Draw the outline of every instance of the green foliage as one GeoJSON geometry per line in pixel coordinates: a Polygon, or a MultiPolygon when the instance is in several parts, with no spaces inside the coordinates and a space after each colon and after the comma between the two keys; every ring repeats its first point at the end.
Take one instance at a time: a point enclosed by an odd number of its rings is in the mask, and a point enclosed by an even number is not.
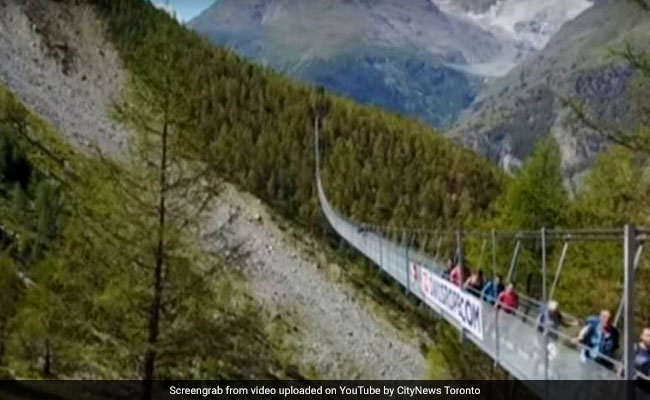
{"type": "MultiPolygon", "coordinates": [[[[30,176],[25,185],[15,175],[3,174],[0,197],[0,372],[3,376],[23,378],[132,379],[141,377],[143,356],[151,344],[147,335],[153,301],[152,278],[157,252],[158,207],[160,196],[159,169],[154,161],[160,156],[157,138],[146,135],[138,135],[131,156],[117,162],[100,155],[91,156],[80,154],[43,123],[34,117],[12,96],[0,87],[0,126],[6,135],[2,137],[3,160],[22,160],[2,165],[23,166],[30,176]]],[[[246,294],[240,278],[228,269],[230,259],[223,259],[204,248],[195,225],[183,217],[198,212],[197,208],[186,207],[179,190],[193,199],[203,199],[185,183],[190,173],[196,173],[204,193],[212,179],[189,161],[170,166],[169,181],[165,193],[169,198],[169,213],[165,227],[164,262],[164,294],[161,306],[160,333],[157,342],[156,378],[237,379],[281,377],[289,363],[279,356],[287,347],[260,309],[246,294]],[[178,174],[182,166],[186,175],[178,174]]],[[[129,114],[142,117],[132,123],[153,128],[160,126],[155,110],[144,108],[152,114],[129,114]]],[[[170,160],[179,160],[182,154],[170,152],[170,160]]],[[[174,133],[181,132],[180,125],[173,123],[174,133]]],[[[129,98],[132,105],[137,99],[129,98]]]]}
{"type": "Polygon", "coordinates": [[[38,284],[31,286],[26,290],[18,306],[16,314],[11,320],[10,329],[11,333],[8,342],[7,358],[12,369],[21,376],[28,378],[52,378],[55,372],[62,375],[67,372],[71,362],[70,357],[75,357],[65,350],[75,345],[76,335],[68,335],[74,331],[65,328],[75,319],[70,318],[70,310],[66,308],[62,298],[63,293],[73,294],[64,289],[68,282],[60,280],[64,261],[48,258],[35,267],[32,275],[38,284]]]}
{"type": "Polygon", "coordinates": [[[4,375],[2,371],[4,365],[6,345],[7,327],[9,319],[15,314],[20,294],[20,283],[13,260],[5,254],[0,254],[0,292],[3,294],[0,297],[0,375],[4,375]]]}
{"type": "MultiPolygon", "coordinates": [[[[2,222],[19,236],[3,235],[4,259],[0,259],[0,288],[16,294],[0,314],[0,336],[11,326],[8,357],[11,367],[25,377],[74,376],[123,378],[139,376],[142,356],[149,346],[146,327],[154,294],[151,285],[160,225],[154,201],[160,199],[160,135],[162,126],[168,126],[176,171],[191,171],[212,182],[215,173],[226,177],[270,203],[284,215],[323,234],[325,226],[314,191],[313,119],[317,106],[327,108],[320,146],[323,153],[322,173],[328,196],[341,211],[352,218],[385,225],[448,229],[462,225],[522,229],[619,226],[629,220],[647,222],[648,187],[644,161],[619,149],[601,160],[574,202],[569,201],[563,185],[557,146],[550,140],[541,142],[517,178],[508,182],[493,166],[435,134],[421,124],[292,83],[269,70],[247,62],[225,49],[215,48],[143,0],[95,0],[96,5],[133,78],[125,101],[116,105],[116,115],[140,133],[128,163],[81,157],[48,139],[50,154],[35,142],[24,139],[28,117],[13,101],[0,106],[0,186],[2,197],[2,222]],[[19,281],[18,271],[26,272],[39,285],[33,289],[19,281]],[[74,163],[65,169],[59,159],[74,163]],[[71,179],[69,169],[83,179],[71,179]]],[[[157,377],[266,377],[263,365],[274,364],[273,343],[266,343],[266,332],[255,321],[263,316],[252,302],[246,301],[221,261],[206,256],[191,233],[179,228],[187,217],[182,206],[163,229],[167,242],[165,292],[174,302],[164,314],[158,341],[157,377]],[[224,279],[202,279],[206,274],[224,279]]],[[[604,245],[598,250],[578,246],[567,265],[557,295],[565,309],[584,315],[602,306],[616,307],[620,285],[620,248],[604,245]]],[[[450,332],[439,332],[439,347],[451,375],[474,376],[477,351],[465,352],[450,332]],[[457,365],[450,361],[460,353],[465,354],[457,365]]],[[[518,276],[525,281],[537,268],[539,246],[525,249],[518,276]]],[[[505,273],[512,255],[502,243],[497,255],[498,268],[505,273]]],[[[478,260],[481,243],[468,244],[471,259],[478,260]]],[[[648,296],[647,284],[639,286],[641,302],[645,310],[648,296]]],[[[437,246],[433,237],[419,241],[425,250],[437,246]]],[[[559,249],[549,248],[553,261],[559,249]]],[[[443,255],[450,243],[443,243],[443,255]]]]}
{"type": "MultiPolygon", "coordinates": [[[[539,142],[531,158],[527,160],[519,174],[508,185],[503,193],[495,203],[492,216],[480,223],[481,228],[509,229],[514,231],[538,230],[544,227],[548,229],[567,227],[568,223],[568,211],[570,203],[561,172],[559,151],[554,139],[549,138],[539,142]]],[[[467,253],[470,260],[476,268],[482,268],[486,276],[492,276],[492,269],[507,279],[509,273],[517,240],[496,239],[496,248],[492,250],[492,242],[488,239],[470,239],[467,245],[467,253]]],[[[519,289],[534,297],[542,297],[541,252],[541,243],[523,240],[519,257],[512,272],[511,279],[517,283],[519,289]]],[[[556,248],[555,243],[549,243],[546,248],[550,259],[556,248]]]]}
{"type": "MultiPolygon", "coordinates": [[[[578,193],[571,207],[571,225],[577,227],[621,228],[625,224],[632,222],[646,227],[650,218],[647,206],[650,200],[650,184],[647,173],[647,160],[643,157],[639,157],[631,150],[618,146],[601,156],[589,175],[582,190],[578,193]]],[[[615,309],[621,297],[623,276],[622,253],[621,243],[605,243],[597,246],[586,244],[579,244],[570,250],[574,256],[570,257],[561,281],[558,296],[563,303],[582,314],[592,313],[599,308],[615,309]]],[[[650,274],[647,267],[648,258],[646,254],[641,262],[637,286],[638,322],[647,324],[650,320],[650,295],[648,291],[650,274]]]]}
{"type": "MultiPolygon", "coordinates": [[[[647,222],[647,211],[640,205],[647,203],[643,162],[637,165],[635,156],[612,155],[596,167],[585,188],[575,201],[570,201],[564,188],[557,145],[550,140],[540,142],[518,177],[509,182],[491,166],[471,153],[459,149],[421,125],[393,114],[382,112],[290,82],[265,68],[252,65],[225,49],[215,48],[142,0],[96,0],[96,4],[127,66],[133,73],[138,91],[155,100],[164,101],[167,97],[156,95],[162,83],[174,86],[175,117],[187,125],[184,151],[188,158],[200,162],[262,198],[292,220],[322,233],[326,225],[322,219],[315,195],[313,173],[313,119],[316,104],[326,105],[328,110],[322,132],[322,175],[328,196],[343,213],[355,219],[383,225],[452,229],[462,225],[535,230],[542,228],[618,226],[628,220],[647,222]],[[164,59],[164,49],[172,51],[170,58],[164,59]],[[159,75],[151,77],[149,72],[161,70],[159,75]]],[[[602,245],[598,250],[586,245],[572,247],[557,294],[565,309],[579,315],[589,314],[601,307],[615,308],[620,288],[620,260],[620,248],[602,245]]],[[[530,280],[529,295],[540,292],[539,243],[524,247],[517,278],[523,290],[530,280]]],[[[505,275],[509,266],[514,244],[500,242],[495,267],[505,275]]],[[[475,355],[471,355],[457,366],[450,365],[452,373],[467,374],[475,355]]],[[[469,257],[477,263],[482,243],[469,241],[469,257]]],[[[429,250],[437,246],[435,238],[418,238],[420,247],[429,250]]],[[[557,261],[560,249],[549,245],[549,265],[557,261]]],[[[628,57],[632,64],[644,67],[644,58],[628,57]]],[[[443,255],[450,247],[450,239],[441,244],[443,255]]],[[[479,266],[487,270],[488,250],[479,266]]],[[[641,304],[649,298],[640,285],[641,304]]],[[[538,96],[545,105],[550,97],[540,92],[538,96]]],[[[531,144],[526,137],[518,145],[528,148],[531,144]]],[[[645,136],[647,129],[639,128],[638,132],[645,136]]]]}
{"type": "Polygon", "coordinates": [[[560,167],[560,155],[555,140],[551,137],[539,142],[531,158],[527,160],[516,179],[512,181],[497,204],[497,217],[494,225],[502,228],[507,227],[525,230],[539,229],[544,226],[549,229],[563,226],[566,222],[565,214],[569,203],[568,196],[564,186],[563,178],[560,167]]]}
{"type": "MultiPolygon", "coordinates": [[[[174,102],[174,117],[187,123],[186,155],[191,159],[203,162],[211,169],[272,204],[281,214],[317,233],[323,233],[326,226],[321,216],[314,185],[313,133],[314,115],[326,110],[320,146],[323,154],[322,174],[327,193],[337,207],[353,218],[373,223],[426,228],[458,227],[478,221],[502,190],[506,180],[498,170],[470,152],[463,150],[416,122],[369,107],[361,107],[350,101],[325,94],[320,90],[292,83],[267,69],[250,64],[226,49],[215,48],[143,1],[133,0],[95,1],[127,66],[134,76],[135,95],[150,99],[174,102]],[[173,85],[175,94],[169,98],[160,92],[161,82],[173,85]],[[149,72],[164,68],[158,76],[149,72]]],[[[422,246],[432,248],[437,243],[433,239],[422,242],[422,246]]],[[[369,284],[367,275],[359,281],[369,284]]]]}
{"type": "Polygon", "coordinates": [[[22,189],[26,189],[30,182],[32,174],[31,168],[24,155],[11,139],[11,131],[16,128],[5,122],[0,125],[0,181],[2,193],[6,194],[7,190],[14,185],[19,185],[22,189]]]}
{"type": "MultiPolygon", "coordinates": [[[[217,49],[177,24],[145,1],[96,1],[133,77],[125,101],[116,103],[116,116],[139,132],[127,162],[78,155],[13,100],[4,102],[3,119],[30,166],[28,184],[8,186],[2,204],[2,221],[18,234],[7,243],[13,269],[22,271],[35,286],[23,282],[15,309],[8,317],[6,366],[18,377],[97,378],[139,378],[144,354],[156,347],[155,378],[263,378],[283,373],[276,357],[277,337],[270,341],[262,312],[246,297],[221,260],[206,256],[193,234],[181,228],[191,209],[171,193],[169,218],[164,226],[164,303],[158,338],[152,343],[148,328],[156,293],[152,289],[161,228],[159,217],[160,183],[161,129],[167,126],[174,165],[169,167],[166,187],[183,188],[186,176],[196,182],[214,182],[214,173],[221,173],[275,205],[282,213],[303,224],[323,226],[313,188],[313,117],[317,100],[329,110],[322,146],[331,156],[325,164],[328,191],[341,208],[369,221],[398,220],[410,209],[421,208],[420,226],[462,222],[476,210],[485,211],[501,185],[502,177],[494,168],[432,133],[422,125],[293,84],[266,69],[250,65],[227,50],[217,49]],[[362,184],[381,194],[376,199],[360,189],[362,184]],[[400,178],[399,168],[411,174],[406,182],[400,178]],[[342,147],[348,149],[343,159],[333,150],[342,147]],[[419,181],[433,181],[420,191],[419,181]],[[412,198],[402,193],[418,193],[412,198]]],[[[3,145],[3,165],[18,163],[13,146],[3,145]]],[[[185,195],[192,196],[198,192],[191,188],[185,195]]]]}
{"type": "MultiPolygon", "coordinates": [[[[0,173],[0,250],[2,254],[0,278],[4,298],[0,315],[0,339],[2,343],[0,355],[0,366],[4,366],[6,361],[16,369],[22,369],[13,363],[18,347],[24,360],[29,359],[33,361],[44,355],[45,361],[39,376],[50,376],[49,351],[58,344],[49,341],[48,330],[54,331],[54,326],[63,313],[55,314],[56,302],[50,302],[49,291],[44,289],[46,284],[36,289],[28,276],[50,276],[50,260],[46,256],[48,249],[56,243],[62,226],[61,198],[57,183],[46,179],[43,175],[37,173],[34,164],[29,158],[28,145],[24,139],[32,122],[27,112],[12,95],[0,88],[0,173]]],[[[26,372],[25,376],[36,376],[26,372]]]]}
{"type": "MultiPolygon", "coordinates": [[[[313,173],[313,104],[320,95],[316,89],[292,83],[267,69],[250,64],[226,49],[216,48],[141,0],[120,0],[116,1],[95,1],[101,14],[106,18],[108,28],[129,69],[141,79],[160,65],[167,65],[149,56],[156,53],[155,37],[164,31],[167,38],[165,44],[176,51],[183,62],[166,70],[168,75],[182,81],[184,91],[179,97],[198,99],[187,106],[184,113],[193,126],[193,139],[186,142],[194,145],[188,151],[236,183],[272,204],[286,216],[308,227],[324,227],[315,197],[313,173]]],[[[460,225],[473,215],[483,213],[502,189],[503,178],[496,169],[469,152],[460,149],[419,123],[369,107],[362,107],[344,99],[327,95],[322,101],[328,104],[329,110],[323,131],[324,180],[328,194],[337,206],[351,216],[368,221],[424,227],[460,225]],[[409,215],[408,220],[397,219],[409,215]]]]}
{"type": "MultiPolygon", "coordinates": [[[[629,105],[634,122],[610,124],[602,120],[596,111],[568,102],[580,122],[615,145],[609,152],[601,156],[589,175],[571,208],[571,226],[582,227],[620,228],[625,224],[633,223],[639,226],[647,226],[650,218],[647,205],[650,199],[650,181],[648,175],[648,158],[650,154],[650,108],[646,105],[649,91],[648,78],[650,74],[650,54],[646,45],[632,43],[631,38],[617,54],[635,73],[633,79],[628,83],[629,105]]],[[[592,312],[599,308],[616,309],[621,298],[623,275],[620,244],[604,244],[596,249],[592,246],[580,245],[574,250],[580,256],[572,259],[562,279],[561,286],[571,291],[560,291],[559,298],[582,313],[592,312]],[[574,296],[579,291],[582,296],[574,296]]],[[[637,277],[637,305],[636,322],[639,327],[650,325],[650,302],[648,261],[647,252],[643,253],[637,277]]],[[[640,7],[637,11],[643,18],[647,18],[647,1],[635,1],[640,7]]]]}
{"type": "Polygon", "coordinates": [[[647,224],[649,216],[645,205],[650,197],[650,188],[648,184],[644,158],[637,157],[634,152],[619,146],[616,146],[600,157],[587,178],[584,186],[577,196],[572,209],[572,219],[574,225],[585,227],[592,226],[599,226],[605,228],[618,228],[627,223],[633,222],[643,225],[647,224]]]}

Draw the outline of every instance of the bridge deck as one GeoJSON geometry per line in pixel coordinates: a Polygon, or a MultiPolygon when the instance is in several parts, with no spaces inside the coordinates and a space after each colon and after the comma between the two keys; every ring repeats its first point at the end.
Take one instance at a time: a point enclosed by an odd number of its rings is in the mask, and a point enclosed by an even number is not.
{"type": "MultiPolygon", "coordinates": [[[[553,341],[539,332],[531,317],[520,314],[509,314],[498,310],[492,305],[485,301],[477,299],[481,302],[483,334],[481,338],[464,329],[465,336],[514,377],[527,383],[545,397],[549,396],[548,385],[544,385],[542,381],[555,380],[578,380],[582,381],[597,380],[612,380],[612,385],[573,384],[566,387],[572,391],[551,394],[549,398],[595,398],[591,392],[597,390],[598,398],[604,398],[603,388],[615,398],[621,398],[622,382],[616,372],[590,360],[582,361],[579,350],[562,338],[553,341]],[[549,342],[554,348],[547,352],[549,342]]],[[[462,331],[461,323],[424,296],[420,282],[410,282],[409,264],[414,263],[440,277],[444,269],[444,265],[430,257],[415,250],[394,242],[373,231],[366,230],[364,226],[348,220],[339,213],[329,202],[322,187],[320,178],[317,174],[317,187],[319,200],[324,214],[334,230],[346,241],[397,281],[412,294],[420,299],[455,327],[462,331]]],[[[558,385],[551,385],[557,390],[558,385]]]]}

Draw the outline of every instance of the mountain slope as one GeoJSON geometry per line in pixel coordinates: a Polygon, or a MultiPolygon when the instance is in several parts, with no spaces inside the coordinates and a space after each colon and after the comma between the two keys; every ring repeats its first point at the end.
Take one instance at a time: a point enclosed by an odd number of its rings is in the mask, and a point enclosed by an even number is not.
{"type": "Polygon", "coordinates": [[[551,37],[568,21],[573,19],[593,5],[592,0],[450,0],[431,0],[448,13],[470,21],[484,29],[498,35],[503,35],[540,51],[548,42],[551,37]]]}
{"type": "Polygon", "coordinates": [[[0,80],[15,91],[40,114],[50,120],[56,128],[72,139],[82,143],[98,142],[105,149],[114,152],[122,146],[126,135],[121,127],[109,118],[106,112],[124,82],[124,74],[118,54],[106,39],[101,22],[97,20],[91,7],[83,4],[73,7],[63,7],[55,2],[30,0],[26,1],[0,1],[0,80]],[[82,36],[85,40],[74,40],[82,36]]]}
{"type": "Polygon", "coordinates": [[[328,188],[342,208],[368,220],[401,220],[400,213],[412,206],[421,213],[413,219],[428,227],[435,221],[462,220],[485,211],[504,183],[500,173],[470,152],[458,148],[422,125],[329,95],[325,96],[242,60],[231,52],[212,47],[143,0],[101,0],[76,4],[46,0],[30,0],[23,3],[0,1],[0,31],[10,34],[0,36],[0,81],[82,146],[95,139],[105,152],[119,152],[129,131],[109,118],[111,105],[130,81],[122,78],[158,68],[162,65],[147,57],[159,56],[151,42],[171,47],[189,70],[168,76],[191,81],[188,93],[205,96],[196,109],[202,123],[195,133],[201,157],[212,169],[266,200],[292,220],[278,228],[276,213],[264,214],[258,202],[231,190],[218,211],[214,223],[229,225],[227,241],[243,242],[251,257],[241,262],[256,296],[276,317],[294,323],[292,337],[303,346],[303,353],[325,377],[351,377],[356,362],[362,366],[356,372],[365,378],[421,376],[424,361],[417,345],[394,326],[416,326],[412,323],[387,324],[354,293],[325,276],[324,265],[336,275],[343,274],[374,299],[400,310],[399,316],[390,316],[393,322],[416,314],[415,307],[396,290],[387,287],[381,276],[339,254],[336,262],[345,262],[344,268],[329,265],[333,260],[314,250],[314,239],[300,239],[307,249],[298,248],[287,227],[302,223],[317,233],[325,231],[313,193],[312,107],[317,98],[332,106],[323,146],[338,149],[327,156],[328,188]],[[403,169],[411,172],[412,181],[395,172],[403,169]],[[91,28],[95,34],[73,35],[91,28]],[[401,193],[415,193],[407,199],[401,193]]]}
{"type": "Polygon", "coordinates": [[[612,122],[624,124],[630,121],[627,100],[627,85],[633,74],[612,52],[621,49],[625,42],[642,43],[650,38],[650,22],[645,14],[639,12],[638,6],[629,1],[601,0],[590,9],[564,26],[541,53],[497,81],[482,94],[453,131],[452,135],[482,154],[501,163],[506,169],[516,169],[522,159],[528,156],[539,138],[552,133],[560,145],[564,172],[574,185],[578,185],[583,172],[593,163],[594,156],[607,147],[604,141],[575,121],[571,114],[563,104],[561,98],[577,98],[596,110],[597,114],[612,122]]]}
{"type": "Polygon", "coordinates": [[[409,115],[416,116],[437,127],[447,127],[454,121],[459,112],[470,104],[482,80],[458,70],[479,63],[488,63],[497,58],[513,58],[520,50],[513,43],[444,13],[429,0],[419,0],[402,3],[386,0],[365,1],[357,0],[320,0],[307,2],[296,0],[222,0],[193,20],[189,25],[215,43],[228,45],[247,57],[253,58],[290,75],[328,88],[363,102],[374,104],[409,115]]]}
{"type": "MultiPolygon", "coordinates": [[[[228,227],[220,243],[229,249],[242,245],[247,256],[235,267],[243,269],[247,280],[246,289],[273,318],[274,325],[266,325],[263,319],[255,320],[255,329],[273,329],[273,339],[263,342],[269,351],[278,344],[277,340],[292,338],[282,345],[283,367],[293,371],[294,364],[322,378],[412,379],[425,377],[425,359],[414,337],[419,332],[399,330],[381,315],[382,311],[368,304],[370,299],[358,296],[350,286],[337,283],[322,266],[335,265],[331,254],[306,234],[298,240],[287,232],[293,225],[278,217],[257,199],[228,185],[214,208],[214,219],[206,222],[211,227],[228,227]]],[[[127,75],[119,56],[107,38],[104,26],[91,5],[81,4],[70,6],[46,0],[32,0],[24,4],[5,4],[0,0],[0,31],[7,34],[0,36],[0,114],[0,214],[4,215],[5,142],[14,138],[11,130],[6,130],[6,108],[23,110],[23,106],[4,90],[4,85],[11,87],[22,99],[54,125],[66,131],[67,140],[81,147],[96,141],[103,152],[117,154],[130,134],[124,125],[110,119],[110,104],[119,99],[118,93],[126,87],[127,79],[116,79],[127,75]],[[66,60],[50,51],[53,38],[62,47],[70,50],[66,60]],[[76,40],[71,34],[79,29],[85,31],[84,40],[76,40]],[[6,99],[13,100],[8,108],[6,99]],[[114,85],[106,85],[110,78],[114,85]]],[[[0,275],[4,278],[6,239],[1,229],[8,221],[3,219],[0,225],[0,275]]],[[[266,361],[266,351],[256,351],[254,362],[259,369],[276,370],[276,366],[266,361]]],[[[253,352],[257,343],[232,335],[244,349],[236,349],[235,353],[253,352]]],[[[101,377],[136,378],[125,370],[113,371],[106,368],[101,377]]],[[[3,296],[0,302],[0,327],[4,328],[9,311],[3,296]]],[[[6,375],[5,358],[0,357],[0,374],[5,380],[14,374],[6,375]]],[[[251,371],[240,358],[235,366],[245,374],[251,371]]],[[[32,125],[30,115],[29,132],[35,135],[41,127],[32,125]]],[[[229,356],[224,351],[222,368],[229,368],[229,356]]],[[[0,339],[5,339],[8,331],[0,328],[0,339]]],[[[4,297],[4,279],[0,279],[0,291],[4,297]]],[[[4,350],[15,350],[10,343],[4,350]]],[[[11,175],[20,175],[10,167],[11,175]]],[[[75,317],[63,319],[67,324],[75,317]]],[[[50,145],[44,139],[40,145],[50,145]]]]}
{"type": "Polygon", "coordinates": [[[542,48],[548,39],[563,24],[591,5],[590,0],[546,0],[542,1],[524,0],[465,0],[461,2],[445,0],[417,0],[405,2],[386,0],[317,0],[308,2],[296,0],[221,0],[192,21],[189,25],[216,44],[226,45],[246,56],[301,80],[320,85],[361,102],[372,104],[418,118],[438,128],[448,128],[456,121],[460,113],[472,104],[477,92],[493,77],[502,75],[542,48]]]}

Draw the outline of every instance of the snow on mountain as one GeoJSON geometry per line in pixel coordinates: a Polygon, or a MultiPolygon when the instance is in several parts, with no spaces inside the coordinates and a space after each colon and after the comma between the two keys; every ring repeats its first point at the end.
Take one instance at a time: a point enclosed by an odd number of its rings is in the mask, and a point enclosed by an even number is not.
{"type": "Polygon", "coordinates": [[[526,57],[543,49],[552,37],[566,23],[572,20],[592,6],[593,2],[588,0],[430,0],[445,13],[471,22],[499,37],[519,43],[519,52],[506,54],[498,60],[494,60],[488,64],[481,64],[472,66],[472,72],[482,75],[502,76],[506,74],[526,57]]]}
{"type": "Polygon", "coordinates": [[[442,129],[450,127],[461,112],[471,104],[483,84],[483,78],[464,71],[472,65],[491,62],[496,59],[509,59],[518,53],[518,44],[506,38],[497,37],[473,23],[444,13],[429,0],[221,0],[190,22],[189,26],[216,44],[229,46],[241,54],[298,79],[321,86],[366,104],[372,104],[415,117],[442,129]]]}
{"type": "MultiPolygon", "coordinates": [[[[542,50],[506,75],[496,80],[483,90],[469,110],[461,116],[459,123],[452,130],[450,135],[505,167],[517,160],[523,161],[532,153],[539,139],[552,135],[558,143],[562,159],[562,169],[572,190],[580,185],[585,172],[608,144],[604,138],[578,121],[562,99],[577,99],[597,116],[598,120],[623,130],[635,128],[636,121],[630,99],[634,99],[633,71],[617,57],[613,57],[612,53],[623,48],[626,42],[640,47],[650,43],[650,19],[634,1],[598,0],[593,5],[571,21],[567,21],[542,50]]],[[[577,7],[577,3],[566,0],[565,6],[577,7]]],[[[523,16],[520,20],[530,20],[531,16],[523,16]]]]}
{"type": "Polygon", "coordinates": [[[549,39],[569,18],[573,18],[592,3],[585,0],[219,0],[190,22],[189,26],[216,44],[228,46],[243,55],[293,77],[328,89],[366,104],[372,104],[418,118],[438,128],[445,129],[453,125],[461,113],[471,105],[479,92],[496,77],[501,77],[537,53],[549,39]]]}

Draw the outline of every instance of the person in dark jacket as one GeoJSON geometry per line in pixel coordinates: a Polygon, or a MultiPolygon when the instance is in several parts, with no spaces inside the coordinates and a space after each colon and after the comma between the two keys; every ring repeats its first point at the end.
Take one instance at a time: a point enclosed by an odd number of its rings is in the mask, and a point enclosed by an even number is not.
{"type": "MultiPolygon", "coordinates": [[[[642,332],[639,343],[636,343],[634,355],[634,366],[637,373],[637,380],[642,388],[647,391],[650,389],[650,327],[645,327],[642,332]]],[[[620,365],[618,371],[620,377],[623,377],[624,373],[623,365],[620,365]]]]}
{"type": "Polygon", "coordinates": [[[446,269],[443,273],[442,275],[443,277],[448,279],[450,275],[452,270],[454,269],[455,265],[454,259],[451,256],[448,260],[446,269]]]}
{"type": "Polygon", "coordinates": [[[481,294],[481,298],[484,299],[491,304],[495,303],[498,297],[504,289],[502,282],[502,278],[500,274],[495,274],[493,278],[486,283],[483,288],[481,294]]]}
{"type": "Polygon", "coordinates": [[[548,332],[548,337],[552,340],[558,339],[558,332],[563,327],[568,327],[577,326],[579,322],[575,319],[566,318],[560,310],[559,303],[555,300],[549,300],[546,304],[542,304],[540,314],[537,319],[537,328],[540,333],[548,332]]]}
{"type": "Polygon", "coordinates": [[[465,281],[463,286],[465,290],[469,291],[469,293],[477,297],[480,297],[482,289],[484,284],[483,277],[483,273],[481,269],[476,270],[478,271],[472,273],[465,281]]]}
{"type": "Polygon", "coordinates": [[[640,340],[635,350],[635,357],[634,362],[636,370],[643,375],[645,379],[650,379],[650,326],[643,329],[640,340]]]}
{"type": "Polygon", "coordinates": [[[586,347],[581,352],[582,360],[591,359],[608,368],[613,368],[612,362],[603,356],[612,358],[619,347],[619,333],[616,327],[612,323],[612,316],[609,310],[603,309],[599,315],[590,317],[578,336],[578,342],[586,347]]]}

